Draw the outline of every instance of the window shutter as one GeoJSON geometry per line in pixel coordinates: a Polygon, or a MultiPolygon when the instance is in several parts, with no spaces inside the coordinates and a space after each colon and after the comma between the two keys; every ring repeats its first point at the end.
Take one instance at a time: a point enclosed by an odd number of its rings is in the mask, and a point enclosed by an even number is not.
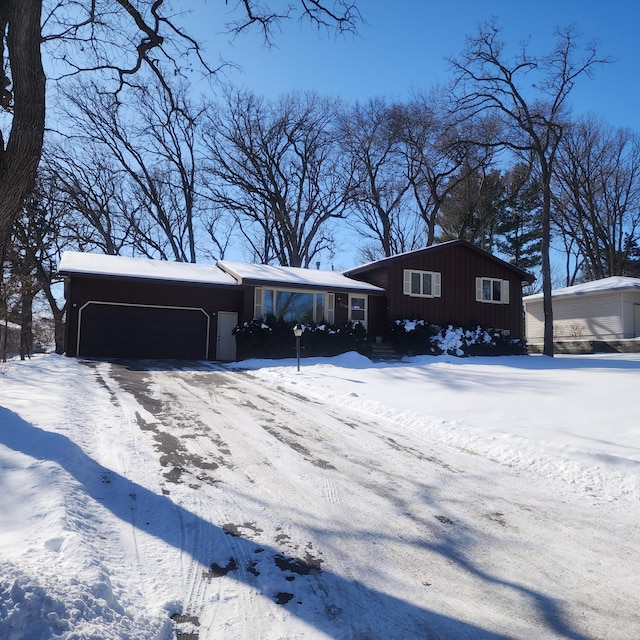
{"type": "Polygon", "coordinates": [[[326,310],[327,318],[326,317],[328,324],[333,324],[335,321],[335,294],[329,292],[327,295],[327,312],[326,310]]]}
{"type": "Polygon", "coordinates": [[[435,271],[432,275],[432,295],[435,297],[441,297],[441,273],[435,271]]]}
{"type": "Polygon", "coordinates": [[[505,304],[509,304],[509,281],[507,280],[503,280],[502,283],[501,293],[502,303],[505,304]]]}
{"type": "Polygon", "coordinates": [[[474,280],[476,280],[476,301],[482,301],[482,278],[478,277],[474,280]]]}
{"type": "Polygon", "coordinates": [[[257,286],[254,290],[254,319],[261,319],[263,316],[263,288],[257,286]]]}
{"type": "Polygon", "coordinates": [[[411,271],[406,269],[403,272],[403,291],[404,295],[411,295],[411,271]]]}

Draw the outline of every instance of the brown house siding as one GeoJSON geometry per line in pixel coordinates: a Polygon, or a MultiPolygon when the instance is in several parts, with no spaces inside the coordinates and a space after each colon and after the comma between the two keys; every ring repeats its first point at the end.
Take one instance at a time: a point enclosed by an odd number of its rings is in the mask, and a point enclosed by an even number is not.
{"type": "MultiPolygon", "coordinates": [[[[344,275],[325,276],[325,282],[340,283],[336,286],[306,283],[297,272],[288,279],[278,272],[274,278],[248,279],[228,273],[224,279],[197,278],[197,282],[149,277],[144,268],[139,277],[116,272],[110,276],[94,271],[61,271],[66,277],[67,320],[66,325],[66,351],[68,355],[114,356],[123,353],[135,357],[231,358],[235,345],[231,331],[236,316],[220,312],[236,314],[239,323],[253,319],[255,288],[259,286],[329,291],[335,294],[335,323],[342,324],[348,320],[350,296],[367,297],[367,329],[370,340],[384,335],[393,321],[400,319],[423,319],[433,324],[461,326],[477,325],[509,331],[514,338],[523,338],[522,280],[532,280],[529,275],[463,240],[457,240],[381,260],[346,272],[352,282],[340,282],[344,275]],[[432,298],[404,295],[403,288],[405,269],[440,273],[440,296],[432,298]],[[476,280],[479,276],[509,281],[509,304],[476,301],[476,280]],[[357,280],[376,286],[354,285],[357,280]],[[218,317],[222,331],[218,342],[218,317]],[[79,330],[79,314],[82,309],[82,326],[79,330]]],[[[136,273],[134,264],[127,264],[127,273],[136,273]]]]}
{"type": "Polygon", "coordinates": [[[425,250],[405,254],[356,270],[352,277],[387,288],[387,307],[384,314],[374,320],[371,313],[371,329],[379,334],[393,321],[399,319],[422,319],[441,326],[452,325],[456,326],[479,325],[509,331],[513,337],[523,338],[523,323],[521,295],[523,274],[506,264],[483,252],[470,247],[466,242],[437,245],[425,250]],[[441,296],[432,298],[407,296],[403,292],[404,269],[437,272],[441,274],[441,296]],[[487,277],[509,281],[510,304],[476,302],[475,277],[487,277]]]}
{"type": "Polygon", "coordinates": [[[169,307],[202,309],[210,318],[209,350],[210,357],[215,357],[217,337],[217,311],[241,311],[243,291],[234,287],[216,287],[208,285],[198,285],[180,282],[173,283],[144,280],[75,276],[68,278],[66,288],[67,309],[66,334],[66,354],[72,356],[77,355],[78,322],[79,310],[88,302],[118,303],[129,305],[169,307]]]}

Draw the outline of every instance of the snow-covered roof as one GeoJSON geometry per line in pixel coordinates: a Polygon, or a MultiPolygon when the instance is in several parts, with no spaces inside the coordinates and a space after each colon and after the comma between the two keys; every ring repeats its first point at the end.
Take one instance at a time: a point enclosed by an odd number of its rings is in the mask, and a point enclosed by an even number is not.
{"type": "Polygon", "coordinates": [[[297,286],[336,289],[342,289],[384,293],[383,289],[365,282],[357,281],[346,276],[341,272],[312,269],[254,264],[224,260],[217,263],[219,267],[236,278],[239,283],[271,283],[285,285],[293,287],[297,286]]]}
{"type": "Polygon", "coordinates": [[[236,285],[234,278],[215,265],[196,264],[120,256],[67,251],[63,253],[58,270],[63,275],[74,274],[98,275],[196,283],[222,285],[236,285]]]}
{"type": "Polygon", "coordinates": [[[220,261],[215,265],[196,264],[78,252],[67,251],[62,256],[58,271],[64,275],[74,274],[137,278],[170,281],[222,285],[274,283],[291,287],[311,287],[329,289],[363,291],[374,293],[384,293],[383,289],[374,285],[349,278],[341,272],[254,264],[230,261],[220,261]]]}
{"type": "Polygon", "coordinates": [[[492,260],[522,275],[523,281],[529,282],[533,282],[534,278],[532,275],[486,251],[463,239],[454,239],[418,249],[400,253],[363,264],[344,271],[347,276],[355,275],[366,272],[385,264],[411,256],[445,250],[449,247],[462,246],[483,255],[492,260]]]}
{"type": "MultiPolygon", "coordinates": [[[[594,293],[603,293],[631,289],[635,289],[640,290],[640,279],[621,276],[615,276],[592,281],[564,288],[558,289],[552,291],[552,298],[580,295],[584,295],[594,293]]],[[[543,299],[543,293],[523,297],[523,302],[533,302],[543,299]]]]}

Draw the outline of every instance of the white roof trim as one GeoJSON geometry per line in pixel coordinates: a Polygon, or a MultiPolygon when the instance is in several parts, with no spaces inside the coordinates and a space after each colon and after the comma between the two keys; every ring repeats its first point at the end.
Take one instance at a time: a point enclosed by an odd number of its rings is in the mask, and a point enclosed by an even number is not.
{"type": "MultiPolygon", "coordinates": [[[[558,289],[552,291],[552,298],[606,293],[624,290],[640,290],[640,279],[620,276],[606,278],[558,289]]],[[[543,293],[523,297],[523,302],[534,302],[543,299],[543,293]]]]}

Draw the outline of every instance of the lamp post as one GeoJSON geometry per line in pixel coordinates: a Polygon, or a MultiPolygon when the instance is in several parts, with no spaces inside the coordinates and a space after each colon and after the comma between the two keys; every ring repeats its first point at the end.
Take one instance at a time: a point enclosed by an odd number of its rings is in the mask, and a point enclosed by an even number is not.
{"type": "Polygon", "coordinates": [[[303,333],[304,329],[300,324],[296,324],[293,328],[293,332],[296,339],[296,343],[297,365],[297,371],[300,372],[300,339],[303,333]]]}

